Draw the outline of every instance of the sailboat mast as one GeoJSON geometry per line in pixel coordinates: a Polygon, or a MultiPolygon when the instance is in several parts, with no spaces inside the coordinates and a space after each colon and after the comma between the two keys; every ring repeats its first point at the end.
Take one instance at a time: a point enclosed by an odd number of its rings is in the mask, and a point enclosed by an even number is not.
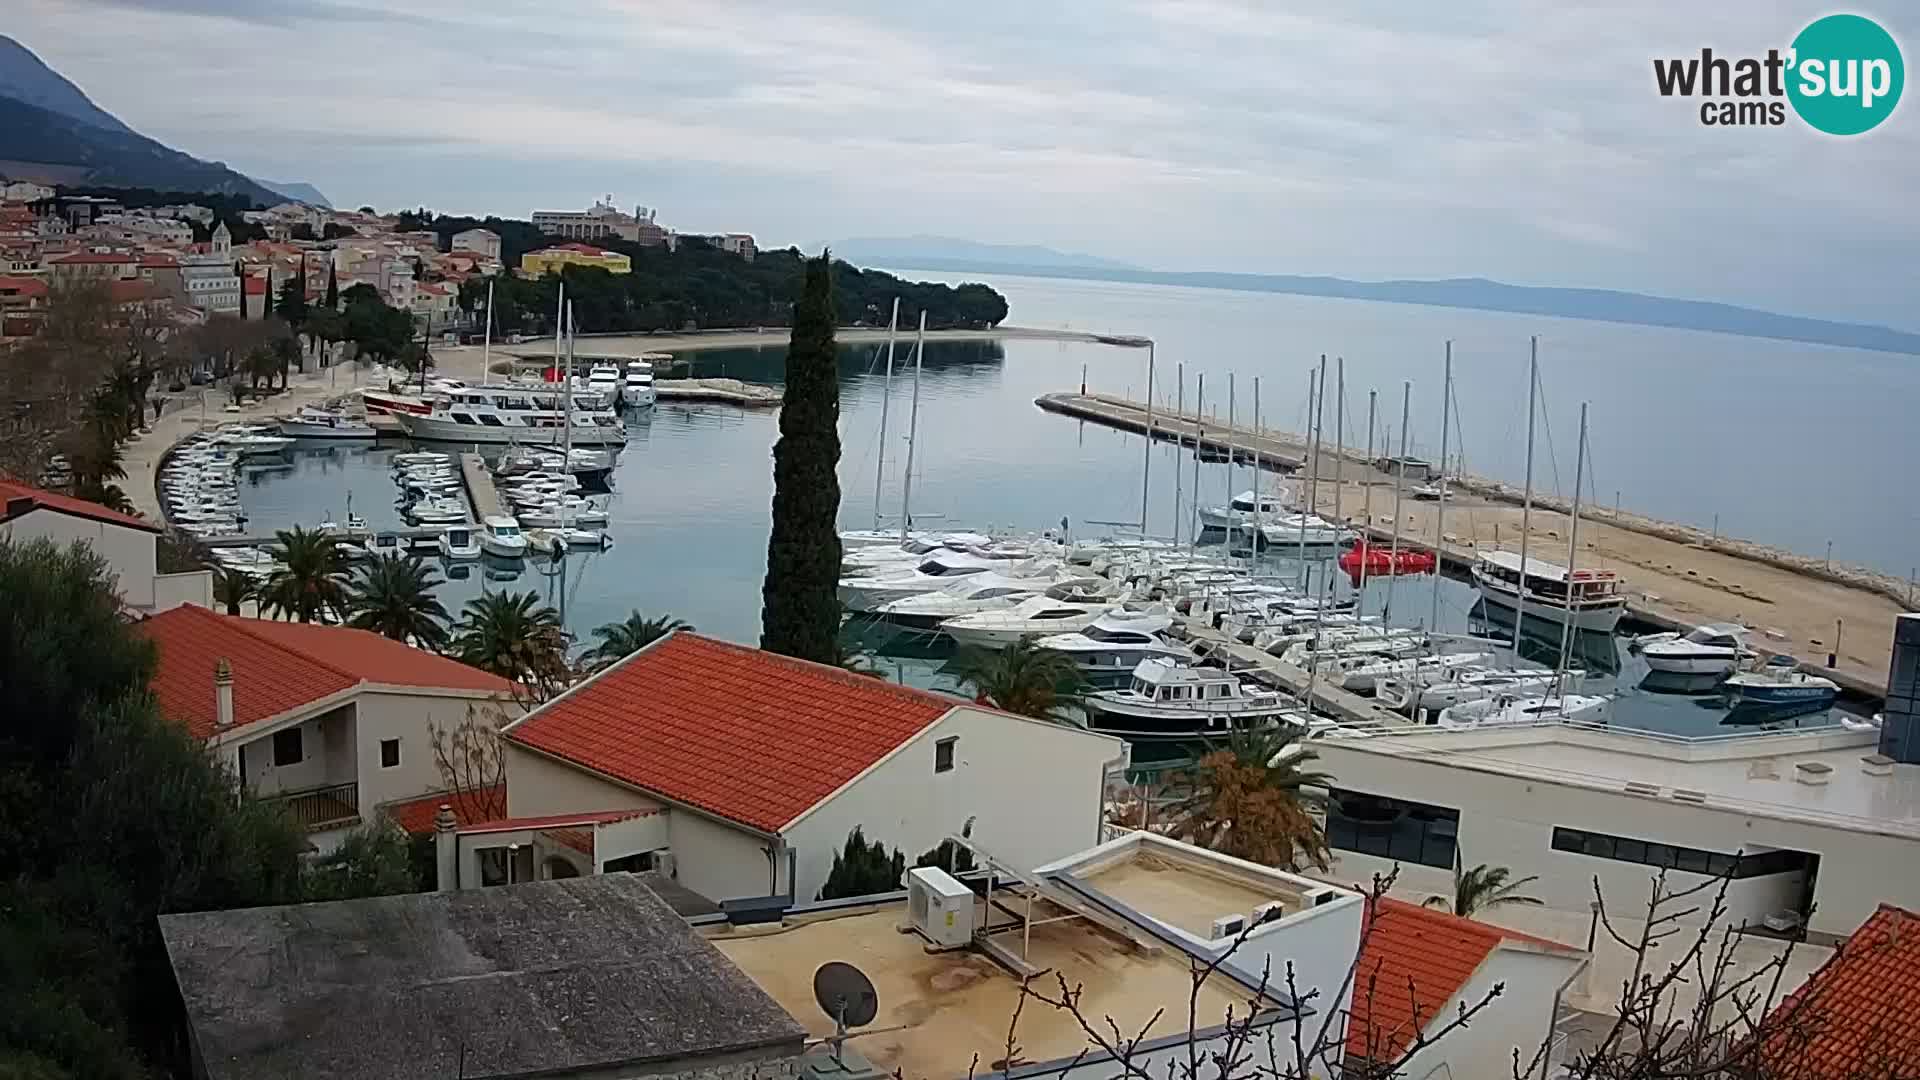
{"type": "Polygon", "coordinates": [[[1393,521],[1390,544],[1389,582],[1384,614],[1390,617],[1395,583],[1397,578],[1402,498],[1404,484],[1405,464],[1408,448],[1408,432],[1410,416],[1410,381],[1403,381],[1403,405],[1399,457],[1395,469],[1395,479],[1393,521]]]}
{"type": "MultiPolygon", "coordinates": [[[[564,407],[564,463],[561,471],[566,472],[572,464],[573,424],[573,390],[570,373],[568,380],[562,384],[564,407]]],[[[575,360],[574,352],[575,346],[573,330],[573,310],[569,303],[565,309],[565,330],[567,334],[566,360],[569,373],[573,370],[575,360]]]]}
{"type": "MultiPolygon", "coordinates": [[[[1177,547],[1181,529],[1182,484],[1182,475],[1177,456],[1178,449],[1184,445],[1184,436],[1179,434],[1176,427],[1176,454],[1173,472],[1175,477],[1173,517],[1172,522],[1172,543],[1177,547]]],[[[1177,387],[1175,417],[1184,420],[1184,363],[1178,363],[1176,377],[1177,387]]]]}
{"type": "MultiPolygon", "coordinates": [[[[1342,512],[1342,496],[1344,485],[1344,356],[1336,357],[1336,427],[1333,525],[1337,551],[1339,533],[1344,523],[1342,512]]],[[[1331,581],[1330,570],[1327,581],[1331,581]]]]}
{"type": "Polygon", "coordinates": [[[908,443],[903,482],[903,493],[900,532],[901,544],[906,542],[910,526],[910,508],[917,427],[918,402],[923,361],[926,312],[923,306],[920,314],[914,354],[914,375],[911,400],[908,443]]]}
{"type": "MultiPolygon", "coordinates": [[[[1575,482],[1569,531],[1566,586],[1563,597],[1563,622],[1561,647],[1556,670],[1556,683],[1560,683],[1569,664],[1574,630],[1573,596],[1581,502],[1587,444],[1588,403],[1583,402],[1581,407],[1575,482]]],[[[1561,712],[1565,712],[1564,689],[1562,685],[1559,689],[1561,700],[1561,712]]]]}
{"type": "MultiPolygon", "coordinates": [[[[1363,521],[1359,540],[1362,550],[1369,554],[1372,541],[1371,494],[1372,486],[1371,475],[1374,469],[1374,458],[1377,391],[1369,389],[1368,396],[1367,440],[1365,481],[1363,488],[1363,521]]],[[[1364,595],[1369,559],[1363,557],[1360,561],[1359,579],[1356,588],[1356,617],[1364,611],[1364,595]]]]}
{"type": "Polygon", "coordinates": [[[1264,539],[1263,527],[1264,523],[1262,510],[1263,492],[1261,461],[1259,442],[1263,431],[1260,392],[1260,377],[1255,375],[1253,389],[1254,440],[1252,445],[1253,451],[1254,538],[1253,547],[1257,549],[1258,544],[1264,539]]]}
{"type": "Polygon", "coordinates": [[[490,386],[490,353],[491,333],[495,282],[490,278],[488,284],[488,288],[483,336],[483,386],[490,386]]]}
{"type": "MultiPolygon", "coordinates": [[[[1228,560],[1232,559],[1232,544],[1233,534],[1240,525],[1233,504],[1237,459],[1234,451],[1235,411],[1235,374],[1230,372],[1229,381],[1228,419],[1226,433],[1226,443],[1228,459],[1226,474],[1226,501],[1228,525],[1228,560]]],[[[1257,547],[1258,536],[1251,541],[1257,547]]]]}
{"type": "MultiPolygon", "coordinates": [[[[1301,567],[1300,587],[1304,588],[1306,583],[1306,532],[1309,513],[1308,507],[1304,505],[1296,505],[1295,509],[1299,522],[1299,533],[1297,557],[1301,567]]],[[[1314,370],[1310,368],[1307,401],[1308,409],[1305,434],[1309,445],[1309,453],[1304,463],[1307,468],[1311,469],[1311,453],[1310,446],[1314,422],[1314,405],[1316,398],[1317,377],[1314,370]]]]}
{"type": "Polygon", "coordinates": [[[1526,600],[1528,595],[1527,560],[1530,529],[1538,373],[1537,368],[1537,335],[1530,337],[1527,432],[1520,548],[1519,553],[1520,561],[1515,608],[1515,647],[1517,652],[1524,621],[1526,600]]]}
{"type": "Polygon", "coordinates": [[[1149,355],[1146,392],[1145,442],[1143,454],[1142,485],[1140,520],[1141,537],[1144,541],[1148,534],[1150,468],[1154,439],[1153,397],[1155,366],[1155,346],[1151,339],[1148,343],[1149,355]]]}
{"type": "MultiPolygon", "coordinates": [[[[553,356],[555,369],[560,369],[562,365],[562,338],[565,332],[566,316],[564,278],[559,284],[556,305],[554,349],[553,356]]],[[[568,368],[560,373],[567,388],[571,389],[572,370],[569,363],[568,368]]]]}
{"type": "Polygon", "coordinates": [[[886,370],[879,427],[878,448],[876,463],[875,492],[873,503],[874,531],[878,531],[881,525],[881,503],[890,398],[899,303],[897,295],[893,300],[888,327],[886,346],[886,370]]]}
{"type": "Polygon", "coordinates": [[[1196,398],[1195,431],[1193,462],[1193,483],[1195,518],[1189,538],[1189,546],[1190,554],[1196,550],[1198,538],[1202,530],[1202,523],[1199,518],[1200,486],[1200,461],[1202,438],[1204,431],[1204,372],[1198,372],[1196,376],[1196,398]]]}
{"type": "Polygon", "coordinates": [[[1439,483],[1440,497],[1436,510],[1435,538],[1433,551],[1435,562],[1429,632],[1438,632],[1438,611],[1440,599],[1441,566],[1444,542],[1444,523],[1447,493],[1447,463],[1449,450],[1452,385],[1452,368],[1451,341],[1447,340],[1445,347],[1442,411],[1443,417],[1439,483]]]}

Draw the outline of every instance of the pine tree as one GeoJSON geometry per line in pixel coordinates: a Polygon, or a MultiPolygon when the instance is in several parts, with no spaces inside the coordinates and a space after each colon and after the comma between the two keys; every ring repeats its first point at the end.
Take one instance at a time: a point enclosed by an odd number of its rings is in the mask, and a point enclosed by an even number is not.
{"type": "Polygon", "coordinates": [[[844,848],[836,853],[827,879],[816,896],[817,901],[864,896],[901,889],[900,881],[905,869],[905,856],[898,850],[889,853],[884,842],[875,841],[870,844],[865,840],[862,827],[856,826],[848,835],[844,848]]]}
{"type": "Polygon", "coordinates": [[[325,305],[329,310],[338,311],[340,300],[335,268],[330,260],[328,270],[328,276],[325,297],[325,305]]]}
{"type": "Polygon", "coordinates": [[[796,307],[786,365],[780,436],[773,450],[775,487],[766,576],[763,586],[762,649],[821,663],[836,663],[841,610],[837,595],[842,553],[836,525],[840,494],[836,470],[841,450],[837,433],[838,395],[830,251],[806,263],[804,290],[796,307]]]}

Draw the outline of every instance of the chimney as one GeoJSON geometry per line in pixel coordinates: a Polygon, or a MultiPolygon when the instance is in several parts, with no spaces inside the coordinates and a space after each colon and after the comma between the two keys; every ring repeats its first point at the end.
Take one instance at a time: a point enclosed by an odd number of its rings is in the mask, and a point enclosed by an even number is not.
{"type": "Polygon", "coordinates": [[[443,802],[438,808],[434,819],[436,871],[436,891],[452,891],[458,887],[458,863],[457,838],[455,833],[456,819],[450,805],[443,802]]]}
{"type": "Polygon", "coordinates": [[[1901,614],[1895,622],[1889,677],[1878,752],[1898,764],[1920,764],[1920,613],[1901,614]]]}
{"type": "Polygon", "coordinates": [[[216,661],[214,677],[216,708],[215,730],[223,732],[231,728],[234,723],[233,678],[229,660],[222,658],[216,661]]]}

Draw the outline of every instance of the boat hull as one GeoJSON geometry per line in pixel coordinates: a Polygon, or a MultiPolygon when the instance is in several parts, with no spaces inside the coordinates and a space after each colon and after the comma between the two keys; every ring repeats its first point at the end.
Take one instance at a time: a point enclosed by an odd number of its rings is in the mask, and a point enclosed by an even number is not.
{"type": "Polygon", "coordinates": [[[1543,622],[1559,625],[1570,619],[1576,629],[1611,634],[1618,624],[1627,606],[1624,598],[1604,604],[1591,604],[1573,608],[1570,613],[1565,607],[1529,597],[1521,598],[1513,591],[1499,587],[1476,575],[1478,589],[1483,603],[1511,615],[1516,612],[1543,622]]]}
{"type": "Polygon", "coordinates": [[[350,423],[335,425],[318,424],[299,421],[281,421],[277,428],[282,436],[303,441],[316,440],[368,440],[376,438],[377,431],[369,425],[350,423]]]}
{"type": "MultiPolygon", "coordinates": [[[[544,446],[564,446],[567,442],[566,429],[561,427],[500,427],[461,424],[453,421],[407,413],[394,413],[396,419],[411,438],[428,441],[496,445],[514,444],[544,446]]],[[[624,427],[575,424],[571,441],[574,446],[624,446],[626,439],[624,427]]]]}
{"type": "Polygon", "coordinates": [[[1642,656],[1651,671],[1670,674],[1707,675],[1729,673],[1735,668],[1738,658],[1730,653],[1692,652],[1688,653],[1668,652],[1657,650],[1644,650],[1642,656]]]}
{"type": "Polygon", "coordinates": [[[1812,710],[1829,706],[1838,699],[1838,687],[1827,685],[1756,685],[1729,683],[1726,687],[1727,694],[1736,704],[1769,708],[1787,708],[1812,710]]]}
{"type": "Polygon", "coordinates": [[[1145,708],[1104,700],[1097,694],[1083,699],[1090,730],[1134,741],[1174,741],[1189,742],[1201,739],[1225,737],[1234,731],[1265,726],[1279,721],[1300,706],[1277,703],[1252,705],[1229,711],[1214,711],[1202,714],[1187,711],[1175,712],[1145,708]]]}

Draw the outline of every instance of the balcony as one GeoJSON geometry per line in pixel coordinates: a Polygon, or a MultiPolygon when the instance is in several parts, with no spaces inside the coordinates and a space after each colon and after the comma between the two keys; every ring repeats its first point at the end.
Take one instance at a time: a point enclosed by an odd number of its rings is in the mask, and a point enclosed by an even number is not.
{"type": "Polygon", "coordinates": [[[360,822],[358,783],[351,782],[273,796],[266,800],[283,805],[295,821],[308,832],[319,832],[356,825],[360,822]]]}

